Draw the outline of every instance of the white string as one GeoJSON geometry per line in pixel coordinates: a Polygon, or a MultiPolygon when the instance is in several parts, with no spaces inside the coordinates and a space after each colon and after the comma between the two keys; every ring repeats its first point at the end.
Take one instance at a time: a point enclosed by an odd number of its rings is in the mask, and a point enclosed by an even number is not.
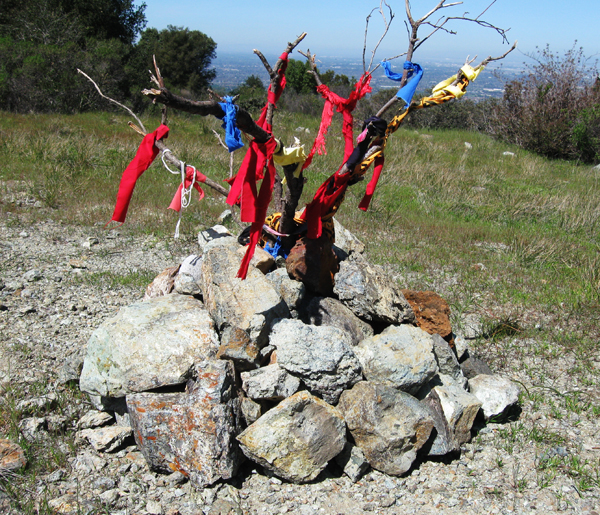
{"type": "Polygon", "coordinates": [[[179,171],[170,169],[165,160],[165,153],[167,152],[171,153],[170,149],[164,149],[162,152],[161,158],[164,166],[171,174],[177,174],[181,173],[179,171]]]}
{"type": "Polygon", "coordinates": [[[196,175],[196,168],[190,164],[189,166],[192,170],[192,180],[189,188],[185,188],[185,166],[182,162],[182,184],[181,201],[182,209],[188,207],[191,201],[191,196],[193,188],[195,183],[196,175]]]}
{"type": "Polygon", "coordinates": [[[172,174],[181,174],[181,207],[179,211],[179,217],[176,225],[174,237],[177,240],[180,236],[180,227],[182,218],[183,210],[190,205],[192,192],[196,179],[196,175],[197,169],[191,165],[188,166],[192,169],[192,180],[190,185],[187,189],[185,186],[186,172],[186,164],[182,161],[180,161],[180,171],[172,170],[167,164],[165,160],[165,152],[171,152],[170,149],[163,149],[161,157],[164,167],[172,174]]]}

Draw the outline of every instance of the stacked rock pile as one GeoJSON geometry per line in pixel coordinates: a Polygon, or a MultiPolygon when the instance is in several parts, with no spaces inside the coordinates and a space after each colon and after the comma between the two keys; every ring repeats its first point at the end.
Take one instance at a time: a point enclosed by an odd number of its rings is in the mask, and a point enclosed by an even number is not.
{"type": "Polygon", "coordinates": [[[507,415],[517,404],[519,391],[511,381],[495,375],[482,363],[470,357],[463,338],[451,334],[448,305],[433,292],[403,292],[382,269],[367,262],[361,244],[338,225],[336,232],[341,260],[331,297],[316,296],[258,247],[246,281],[235,278],[244,249],[224,227],[217,226],[200,234],[201,256],[189,256],[180,266],[163,271],[148,288],[145,299],[123,309],[90,336],[79,387],[89,394],[98,411],[115,413],[116,425],[84,429],[79,434],[104,453],[117,449],[132,435],[151,469],[168,473],[178,470],[199,488],[234,477],[244,459],[251,459],[275,476],[297,484],[314,480],[333,459],[354,482],[371,467],[389,475],[403,475],[418,457],[459,454],[461,445],[470,440],[476,418],[483,421],[507,415]]]}

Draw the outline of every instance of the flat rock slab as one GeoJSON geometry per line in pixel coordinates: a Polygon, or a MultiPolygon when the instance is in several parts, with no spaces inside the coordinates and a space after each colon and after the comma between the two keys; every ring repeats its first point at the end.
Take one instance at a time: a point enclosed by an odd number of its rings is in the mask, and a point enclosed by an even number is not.
{"type": "Polygon", "coordinates": [[[18,445],[6,439],[0,439],[0,475],[10,472],[14,472],[23,468],[27,465],[27,461],[23,449],[18,445]]]}
{"type": "Polygon", "coordinates": [[[379,266],[371,265],[361,254],[356,254],[354,258],[341,262],[339,271],[335,276],[334,292],[343,303],[356,315],[365,320],[391,324],[414,323],[415,316],[413,311],[400,289],[389,275],[379,266]]]}
{"type": "Polygon", "coordinates": [[[185,475],[195,486],[203,488],[221,479],[230,479],[237,472],[241,456],[235,437],[240,433],[239,422],[240,418],[239,401],[233,394],[235,372],[231,362],[222,360],[205,361],[198,365],[198,377],[195,383],[189,381],[187,393],[158,394],[145,393],[127,395],[127,404],[136,442],[151,469],[167,473],[177,471],[185,475]]]}
{"type": "Polygon", "coordinates": [[[265,414],[238,436],[238,440],[245,455],[277,476],[295,483],[304,483],[312,480],[324,469],[328,462],[343,450],[346,443],[346,428],[343,418],[337,409],[306,391],[301,391],[283,401],[265,414]]]}
{"type": "Polygon", "coordinates": [[[343,331],[333,326],[319,326],[307,325],[300,321],[287,319],[279,321],[273,328],[269,342],[277,348],[277,364],[304,382],[310,391],[331,404],[336,404],[343,390],[350,387],[362,378],[360,364],[352,349],[350,337],[343,331]]]}
{"type": "Polygon", "coordinates": [[[349,430],[356,444],[363,452],[370,465],[374,468],[388,474],[398,476],[408,471],[416,458],[417,452],[428,440],[435,424],[427,409],[412,396],[389,386],[362,381],[343,393],[338,406],[343,415],[349,430]]]}
{"type": "Polygon", "coordinates": [[[78,432],[78,436],[81,438],[85,438],[96,451],[101,452],[113,452],[122,447],[125,442],[132,434],[132,428],[124,426],[110,426],[93,429],[85,429],[78,432]]]}
{"type": "Polygon", "coordinates": [[[136,303],[120,310],[116,316],[104,322],[90,337],[80,381],[81,390],[93,395],[105,397],[122,397],[128,394],[150,390],[163,386],[185,383],[191,376],[194,363],[215,356],[219,344],[213,321],[201,302],[192,297],[172,294],[136,303]]]}
{"type": "Polygon", "coordinates": [[[438,369],[433,349],[433,337],[420,328],[405,324],[400,326],[391,326],[387,328],[380,334],[364,340],[357,345],[354,350],[360,362],[365,376],[368,381],[385,384],[410,393],[416,393],[421,387],[434,377],[438,369]]]}

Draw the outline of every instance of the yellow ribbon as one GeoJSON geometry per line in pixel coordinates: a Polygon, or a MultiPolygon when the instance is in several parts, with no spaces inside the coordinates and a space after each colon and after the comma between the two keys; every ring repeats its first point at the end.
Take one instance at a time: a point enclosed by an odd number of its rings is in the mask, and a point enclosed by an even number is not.
{"type": "MultiPolygon", "coordinates": [[[[295,145],[291,147],[283,147],[276,153],[272,155],[275,163],[281,166],[285,166],[298,163],[293,175],[298,178],[301,172],[301,165],[306,161],[307,157],[304,152],[304,146],[299,144],[299,140],[296,139],[295,145]]],[[[282,184],[286,185],[286,178],[284,177],[282,184]]]]}

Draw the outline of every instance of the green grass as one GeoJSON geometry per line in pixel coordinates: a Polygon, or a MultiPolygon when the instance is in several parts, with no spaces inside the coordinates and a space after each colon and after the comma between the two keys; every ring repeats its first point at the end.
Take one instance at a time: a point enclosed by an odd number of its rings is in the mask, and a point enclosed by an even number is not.
{"type": "MultiPolygon", "coordinates": [[[[529,379],[524,401],[550,418],[568,420],[574,415],[596,419],[600,411],[599,398],[571,389],[558,391],[553,385],[559,378],[553,364],[559,359],[570,364],[564,371],[571,384],[597,389],[600,333],[600,170],[572,162],[551,161],[477,133],[429,130],[425,133],[400,129],[388,142],[384,172],[368,212],[357,210],[366,182],[352,186],[336,218],[366,244],[370,259],[391,269],[403,288],[437,291],[451,305],[453,329],[459,331],[465,315],[476,314],[482,322],[482,335],[474,346],[496,372],[524,372],[529,379]],[[525,366],[525,358],[536,358],[535,365],[525,366]]],[[[18,116],[4,112],[0,120],[0,213],[23,223],[52,218],[72,224],[90,225],[110,220],[122,171],[135,154],[141,138],[126,125],[126,116],[104,113],[69,116],[47,115],[18,116]],[[41,201],[43,208],[32,207],[35,200],[41,201]]],[[[159,159],[138,181],[125,225],[119,230],[128,234],[154,234],[155,239],[169,241],[178,215],[167,210],[180,180],[163,169],[159,159]]],[[[180,157],[217,181],[229,175],[229,156],[211,132],[220,129],[220,121],[171,114],[168,146],[180,157]]],[[[542,486],[549,486],[559,474],[575,478],[581,491],[598,487],[599,463],[555,458],[527,476],[514,470],[514,489],[523,490],[532,479],[542,486]]],[[[517,453],[522,446],[531,444],[540,449],[561,443],[565,435],[515,421],[501,431],[499,447],[509,454],[517,453]]],[[[307,173],[303,203],[308,202],[319,185],[341,165],[343,148],[337,116],[328,136],[328,155],[316,156],[307,173]]],[[[222,196],[205,187],[206,198],[198,203],[196,195],[183,217],[182,233],[192,238],[198,230],[216,224],[218,215],[227,207],[222,196]]],[[[297,136],[309,149],[318,126],[317,119],[281,111],[276,114],[274,132],[290,145],[297,136]],[[311,131],[296,131],[297,126],[311,131]]],[[[153,278],[145,270],[126,275],[100,274],[86,276],[85,281],[143,287],[153,278]]],[[[150,130],[159,125],[158,116],[143,120],[150,130]]],[[[2,413],[10,425],[17,415],[9,410],[2,413]]],[[[234,154],[235,170],[243,159],[243,150],[234,154]]]]}

